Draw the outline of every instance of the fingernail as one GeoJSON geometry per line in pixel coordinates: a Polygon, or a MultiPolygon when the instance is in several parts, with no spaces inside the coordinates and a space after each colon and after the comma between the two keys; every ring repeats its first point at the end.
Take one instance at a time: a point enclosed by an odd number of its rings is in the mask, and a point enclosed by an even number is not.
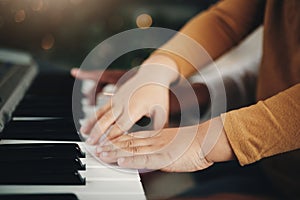
{"type": "Polygon", "coordinates": [[[125,160],[125,158],[118,158],[117,162],[119,163],[123,163],[125,160]]]}
{"type": "Polygon", "coordinates": [[[107,157],[108,156],[108,152],[103,152],[101,153],[102,157],[107,157]]]}
{"type": "Polygon", "coordinates": [[[101,153],[103,150],[103,148],[99,147],[97,147],[96,150],[97,153],[101,153]]]}

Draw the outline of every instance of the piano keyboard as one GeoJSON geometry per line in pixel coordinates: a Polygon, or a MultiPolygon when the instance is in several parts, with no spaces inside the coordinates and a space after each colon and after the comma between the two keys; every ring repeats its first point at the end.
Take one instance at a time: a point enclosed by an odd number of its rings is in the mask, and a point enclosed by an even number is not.
{"type": "Polygon", "coordinates": [[[137,170],[122,169],[117,166],[104,164],[95,159],[90,152],[91,147],[88,147],[80,140],[73,122],[72,109],[72,94],[73,80],[66,74],[61,76],[56,74],[42,74],[37,77],[20,103],[11,115],[11,119],[9,123],[5,124],[5,128],[0,134],[0,200],[16,200],[20,199],[25,200],[61,200],[59,199],[70,200],[123,199],[146,199],[144,193],[140,178],[137,170]]]}
{"type": "MultiPolygon", "coordinates": [[[[118,166],[108,166],[97,161],[86,149],[85,145],[81,142],[77,142],[81,150],[86,153],[86,158],[80,158],[81,162],[86,165],[86,170],[79,172],[83,178],[84,176],[87,182],[83,185],[13,185],[0,185],[0,194],[40,194],[47,193],[45,194],[58,193],[73,193],[77,196],[79,200],[118,199],[145,199],[143,190],[137,170],[125,170],[127,171],[120,170],[118,166]]],[[[1,140],[0,145],[9,144],[29,144],[56,143],[59,141],[48,141],[26,140],[1,140]]],[[[67,141],[60,141],[61,144],[74,143],[67,141]]]]}

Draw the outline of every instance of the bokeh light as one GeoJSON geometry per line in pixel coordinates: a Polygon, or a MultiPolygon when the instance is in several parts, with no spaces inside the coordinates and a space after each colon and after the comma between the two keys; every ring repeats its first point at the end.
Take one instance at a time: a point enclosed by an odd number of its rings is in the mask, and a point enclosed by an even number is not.
{"type": "Polygon", "coordinates": [[[25,10],[21,9],[22,10],[18,10],[15,14],[15,22],[19,23],[24,21],[26,17],[26,13],[25,10]]]}
{"type": "Polygon", "coordinates": [[[153,21],[151,16],[147,14],[140,14],[136,19],[136,21],[137,27],[142,28],[149,28],[152,24],[153,21]]]}
{"type": "Polygon", "coordinates": [[[51,34],[46,34],[42,39],[41,46],[44,50],[48,50],[52,48],[54,44],[55,40],[54,36],[51,34]]]}
{"type": "MultiPolygon", "coordinates": [[[[168,0],[159,2],[146,0],[134,0],[130,1],[114,0],[109,1],[99,0],[0,0],[0,43],[3,48],[9,48],[28,52],[36,56],[49,61],[64,65],[76,66],[80,64],[90,49],[108,37],[125,30],[136,28],[146,28],[154,26],[169,28],[175,30],[179,29],[181,25],[203,8],[203,3],[198,2],[210,2],[215,1],[200,1],[196,0],[188,1],[176,1],[168,0]],[[45,36],[52,33],[52,36],[45,36]],[[81,41],[79,46],[77,41],[81,41]],[[174,16],[173,9],[176,14],[174,16]],[[67,49],[68,54],[65,54],[67,49]]],[[[145,57],[149,55],[149,51],[144,51],[137,54],[132,53],[120,58],[118,62],[112,63],[112,68],[129,68],[130,64],[136,65],[136,60],[132,61],[135,57],[145,57]]]]}

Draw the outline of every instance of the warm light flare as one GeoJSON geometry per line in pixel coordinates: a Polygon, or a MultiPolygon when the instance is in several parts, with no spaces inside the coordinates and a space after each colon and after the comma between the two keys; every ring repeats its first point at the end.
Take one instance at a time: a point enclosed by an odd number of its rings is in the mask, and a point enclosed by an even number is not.
{"type": "Polygon", "coordinates": [[[149,28],[152,24],[153,20],[152,22],[152,17],[150,15],[146,14],[143,14],[139,15],[136,19],[136,21],[137,27],[142,28],[149,28]]]}
{"type": "Polygon", "coordinates": [[[44,50],[48,50],[52,48],[54,44],[55,40],[54,36],[51,34],[46,34],[42,39],[41,46],[44,50]]]}

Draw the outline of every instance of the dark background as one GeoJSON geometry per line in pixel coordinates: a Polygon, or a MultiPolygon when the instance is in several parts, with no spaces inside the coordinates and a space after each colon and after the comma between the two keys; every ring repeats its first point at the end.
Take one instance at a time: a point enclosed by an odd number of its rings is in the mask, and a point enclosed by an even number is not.
{"type": "MultiPolygon", "coordinates": [[[[200,11],[205,9],[210,5],[216,2],[216,0],[0,0],[0,48],[16,49],[26,51],[32,54],[36,60],[46,66],[58,66],[63,69],[69,70],[72,67],[78,67],[89,52],[98,44],[110,36],[123,31],[137,27],[136,18],[142,14],[148,14],[152,19],[152,26],[157,27],[162,27],[177,30],[189,19],[200,11]]],[[[122,56],[119,62],[112,64],[116,68],[127,68],[138,63],[152,51],[140,51],[122,56]]]]}

